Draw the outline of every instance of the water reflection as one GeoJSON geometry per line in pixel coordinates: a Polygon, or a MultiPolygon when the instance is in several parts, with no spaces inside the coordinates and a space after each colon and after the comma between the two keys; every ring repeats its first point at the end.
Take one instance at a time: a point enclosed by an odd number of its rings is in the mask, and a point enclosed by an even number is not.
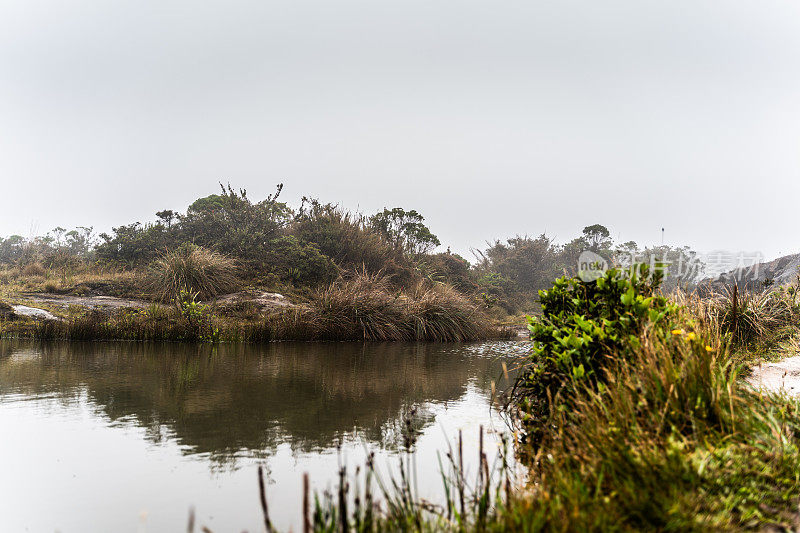
{"type": "Polygon", "coordinates": [[[310,344],[232,345],[212,346],[177,344],[91,343],[20,344],[8,340],[0,343],[0,393],[33,396],[54,395],[67,402],[84,392],[112,420],[133,418],[156,442],[165,434],[173,435],[189,453],[207,453],[221,462],[245,450],[261,453],[287,441],[298,450],[307,451],[329,447],[344,434],[356,432],[367,441],[390,447],[397,443],[399,420],[416,405],[414,424],[419,428],[431,422],[425,403],[445,403],[462,397],[470,381],[482,390],[500,377],[499,366],[492,353],[500,350],[499,346],[477,357],[475,346],[418,344],[414,345],[310,344]]]}
{"type": "Polygon", "coordinates": [[[525,349],[516,343],[454,344],[291,344],[206,346],[179,344],[105,343],[39,343],[0,340],[0,419],[10,431],[0,443],[0,466],[6,469],[5,481],[0,481],[0,499],[17,502],[6,518],[19,527],[90,531],[128,527],[139,506],[150,512],[151,531],[183,527],[187,506],[196,505],[200,518],[225,530],[258,524],[256,495],[249,467],[259,462],[267,467],[279,511],[278,523],[290,528],[294,524],[301,472],[310,471],[317,487],[324,488],[337,473],[337,444],[355,461],[369,447],[387,458],[402,440],[404,416],[412,416],[413,427],[420,431],[420,465],[438,483],[436,452],[448,443],[443,427],[452,433],[463,427],[476,435],[477,424],[491,426],[488,393],[492,381],[504,382],[498,355],[525,349]],[[93,515],[79,515],[70,510],[88,498],[96,498],[108,484],[119,484],[119,502],[93,515]],[[16,487],[26,484],[49,487],[51,500],[63,503],[63,512],[51,506],[52,516],[43,516],[16,487]],[[115,463],[113,473],[95,463],[115,463]]]}

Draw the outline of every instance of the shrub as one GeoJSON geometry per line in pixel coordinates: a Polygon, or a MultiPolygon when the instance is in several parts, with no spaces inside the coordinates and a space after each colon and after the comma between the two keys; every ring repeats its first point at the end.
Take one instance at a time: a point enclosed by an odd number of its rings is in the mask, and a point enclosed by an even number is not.
{"type": "Polygon", "coordinates": [[[473,292],[477,287],[470,270],[470,263],[459,254],[447,253],[434,254],[421,257],[417,266],[423,277],[432,281],[447,283],[464,292],[473,292]]]}
{"type": "Polygon", "coordinates": [[[36,262],[32,262],[24,266],[21,270],[22,275],[28,277],[41,277],[45,276],[46,272],[44,268],[40,263],[36,262]]]}
{"type": "Polygon", "coordinates": [[[411,286],[417,277],[413,270],[413,266],[400,249],[396,248],[383,239],[379,233],[368,225],[364,217],[347,212],[332,204],[321,204],[318,200],[303,198],[304,202],[291,228],[291,233],[300,240],[313,244],[324,254],[331,258],[341,269],[350,271],[361,270],[374,274],[380,272],[389,279],[390,283],[397,286],[411,286]]]}
{"type": "Polygon", "coordinates": [[[766,530],[773,524],[786,525],[780,530],[791,530],[797,505],[800,420],[797,400],[783,395],[763,395],[743,382],[729,354],[716,337],[702,333],[673,335],[658,328],[650,328],[639,339],[639,349],[613,352],[603,388],[579,384],[569,409],[559,410],[554,416],[554,426],[562,429],[545,434],[541,454],[533,466],[534,478],[517,512],[507,513],[505,530],[561,530],[557,524],[569,524],[569,531],[713,531],[766,530]]]}
{"type": "Polygon", "coordinates": [[[271,271],[281,279],[287,280],[296,285],[311,286],[316,286],[322,283],[329,283],[337,277],[338,269],[332,259],[322,253],[316,245],[299,241],[295,236],[281,236],[270,244],[269,249],[265,254],[264,263],[268,265],[271,271]]]}
{"type": "Polygon", "coordinates": [[[197,246],[186,244],[173,251],[168,251],[164,253],[149,266],[149,282],[154,292],[163,301],[175,300],[184,291],[188,291],[204,299],[212,298],[217,295],[235,290],[238,285],[235,263],[229,258],[216,252],[197,246]]]}
{"type": "Polygon", "coordinates": [[[112,235],[105,233],[100,234],[101,243],[96,247],[96,255],[100,260],[130,266],[144,265],[158,257],[159,251],[176,245],[180,241],[161,224],[142,224],[138,222],[127,225],[112,228],[112,235]]]}
{"type": "Polygon", "coordinates": [[[252,274],[264,268],[264,252],[269,249],[270,243],[280,236],[280,231],[291,221],[291,211],[285,203],[278,201],[283,185],[277,185],[276,192],[259,202],[253,202],[247,196],[246,190],[234,191],[229,184],[226,188],[220,184],[222,194],[216,194],[196,200],[188,209],[186,215],[180,217],[179,232],[183,240],[199,244],[236,258],[245,270],[252,274]]]}
{"type": "Polygon", "coordinates": [[[514,290],[530,293],[535,295],[538,290],[548,287],[559,274],[560,250],[551,239],[544,235],[534,238],[526,236],[518,236],[509,239],[504,243],[498,240],[493,242],[485,252],[479,252],[479,260],[477,267],[480,271],[496,273],[515,285],[514,290]]]}
{"type": "Polygon", "coordinates": [[[428,253],[441,244],[439,240],[424,223],[424,217],[414,210],[407,211],[402,208],[397,207],[390,210],[386,209],[369,218],[369,225],[381,235],[386,242],[410,255],[418,255],[428,253]]]}
{"type": "Polygon", "coordinates": [[[519,379],[517,386],[518,395],[524,415],[523,419],[535,435],[551,413],[553,406],[566,396],[576,383],[595,383],[605,379],[605,370],[616,357],[625,357],[630,350],[638,348],[638,338],[647,324],[666,330],[677,307],[655,292],[661,279],[658,272],[649,280],[647,265],[641,265],[633,268],[630,274],[612,268],[596,281],[585,282],[577,278],[562,278],[556,281],[551,290],[540,291],[542,317],[528,317],[533,346],[529,368],[519,379]]]}

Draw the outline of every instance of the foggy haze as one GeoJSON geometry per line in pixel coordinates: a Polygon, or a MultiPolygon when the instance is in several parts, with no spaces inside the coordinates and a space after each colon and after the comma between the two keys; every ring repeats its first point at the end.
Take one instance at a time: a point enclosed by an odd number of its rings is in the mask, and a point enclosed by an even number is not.
{"type": "Polygon", "coordinates": [[[247,189],[251,199],[261,199],[284,182],[283,200],[296,206],[304,194],[370,214],[385,206],[419,210],[445,246],[464,254],[490,239],[543,232],[563,243],[594,222],[608,226],[615,240],[658,245],[664,226],[667,244],[687,244],[699,250],[759,250],[769,257],[798,252],[796,207],[800,182],[800,4],[786,2],[507,1],[295,2],[6,1],[0,3],[0,235],[45,233],[56,226],[94,226],[98,232],[135,221],[150,221],[158,209],[184,210],[196,198],[218,192],[220,181],[247,189]]]}

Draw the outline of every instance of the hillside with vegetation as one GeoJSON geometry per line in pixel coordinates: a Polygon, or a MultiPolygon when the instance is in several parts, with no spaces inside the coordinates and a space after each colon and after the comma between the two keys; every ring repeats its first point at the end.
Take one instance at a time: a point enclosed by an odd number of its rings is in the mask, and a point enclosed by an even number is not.
{"type": "Polygon", "coordinates": [[[545,236],[519,236],[491,242],[470,261],[444,247],[418,211],[399,208],[385,209],[369,216],[347,211],[339,206],[306,197],[295,209],[280,199],[282,186],[262,201],[252,201],[245,190],[236,190],[228,184],[217,193],[196,200],[183,211],[159,210],[154,221],[131,223],[97,235],[88,226],[68,230],[58,227],[44,236],[27,239],[17,235],[0,238],[0,298],[8,303],[39,308],[63,320],[45,324],[21,318],[14,323],[9,307],[4,313],[6,334],[72,338],[193,339],[228,340],[309,339],[388,340],[467,340],[502,334],[495,325],[521,323],[522,315],[538,312],[537,292],[561,275],[574,273],[580,252],[590,249],[610,257],[646,253],[672,253],[671,247],[641,250],[632,242],[614,246],[608,229],[601,225],[586,226],[581,235],[562,245],[545,236]],[[117,297],[125,300],[105,300],[106,306],[93,305],[97,297],[117,297]]]}

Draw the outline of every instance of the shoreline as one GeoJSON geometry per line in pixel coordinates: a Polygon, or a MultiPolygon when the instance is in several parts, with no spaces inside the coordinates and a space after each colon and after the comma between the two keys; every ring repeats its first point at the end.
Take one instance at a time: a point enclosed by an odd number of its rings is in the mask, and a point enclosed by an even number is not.
{"type": "Polygon", "coordinates": [[[524,336],[524,327],[497,324],[479,312],[440,320],[445,310],[434,310],[428,314],[398,313],[387,315],[354,306],[345,306],[328,315],[308,305],[291,303],[281,294],[260,292],[244,296],[240,293],[225,295],[208,302],[193,303],[187,308],[143,300],[105,296],[73,296],[48,293],[24,293],[8,299],[10,304],[0,322],[0,338],[96,341],[152,341],[225,343],[248,342],[466,342],[515,339],[524,336]]]}

